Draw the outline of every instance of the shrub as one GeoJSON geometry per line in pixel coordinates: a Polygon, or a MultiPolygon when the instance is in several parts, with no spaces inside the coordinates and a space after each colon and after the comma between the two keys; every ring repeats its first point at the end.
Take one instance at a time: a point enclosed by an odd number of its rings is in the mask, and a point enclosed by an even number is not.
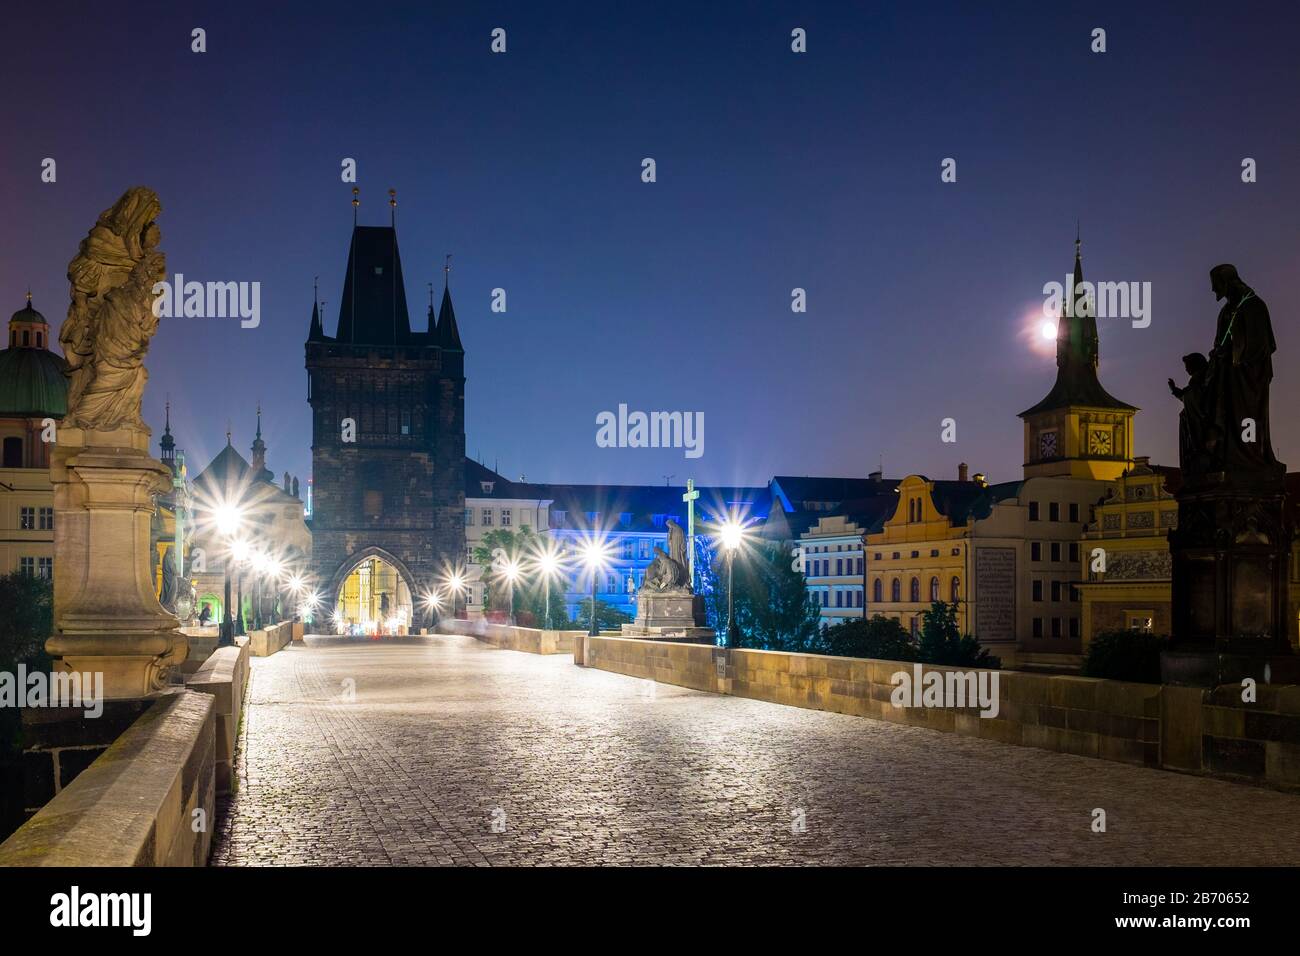
{"type": "Polygon", "coordinates": [[[854,619],[826,628],[823,638],[823,653],[837,656],[906,661],[916,661],[916,647],[908,633],[897,620],[877,615],[868,620],[854,619]]]}
{"type": "Polygon", "coordinates": [[[957,605],[936,601],[922,615],[922,626],[917,648],[917,659],[925,663],[940,665],[999,669],[1001,663],[1000,659],[991,655],[969,634],[961,634],[957,621],[957,605]]]}
{"type": "Polygon", "coordinates": [[[1137,629],[1100,632],[1089,643],[1083,666],[1084,676],[1143,683],[1161,684],[1160,652],[1168,647],[1168,637],[1137,629]]]}

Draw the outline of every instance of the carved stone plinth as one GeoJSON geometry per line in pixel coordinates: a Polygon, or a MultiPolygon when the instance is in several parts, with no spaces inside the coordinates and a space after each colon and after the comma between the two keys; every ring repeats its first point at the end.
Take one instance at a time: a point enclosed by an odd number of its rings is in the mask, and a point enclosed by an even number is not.
{"type": "Polygon", "coordinates": [[[1215,473],[1189,483],[1180,490],[1178,527],[1169,533],[1172,564],[1172,622],[1171,649],[1162,662],[1163,677],[1170,683],[1208,684],[1235,681],[1244,676],[1262,677],[1266,663],[1273,674],[1291,669],[1282,659],[1291,654],[1287,608],[1290,555],[1293,531],[1281,470],[1276,474],[1243,476],[1215,473]]]}
{"type": "Polygon", "coordinates": [[[157,694],[167,685],[171,668],[185,661],[188,645],[175,616],[162,609],[155,595],[150,556],[150,520],[155,508],[154,496],[171,488],[171,470],[147,454],[148,433],[126,428],[107,432],[86,432],[74,427],[61,428],[50,460],[56,515],[54,541],[54,635],[46,641],[46,650],[66,669],[103,673],[106,699],[141,698],[157,694]]]}
{"type": "Polygon", "coordinates": [[[643,588],[637,597],[637,611],[635,622],[640,627],[683,627],[690,628],[702,625],[702,621],[697,620],[695,595],[687,588],[677,588],[661,591],[654,591],[643,588]]]}

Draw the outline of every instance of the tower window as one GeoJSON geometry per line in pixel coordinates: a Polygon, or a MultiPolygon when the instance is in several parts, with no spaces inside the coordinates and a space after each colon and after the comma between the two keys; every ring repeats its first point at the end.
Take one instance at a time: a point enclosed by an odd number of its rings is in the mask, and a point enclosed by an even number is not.
{"type": "Polygon", "coordinates": [[[366,490],[363,494],[363,508],[364,514],[368,517],[379,517],[383,512],[383,492],[379,490],[366,490]]]}

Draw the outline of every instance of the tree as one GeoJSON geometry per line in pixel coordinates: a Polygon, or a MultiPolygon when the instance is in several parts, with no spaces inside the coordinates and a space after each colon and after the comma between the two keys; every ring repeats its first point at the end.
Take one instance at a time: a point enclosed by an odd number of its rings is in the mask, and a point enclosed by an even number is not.
{"type": "MultiPolygon", "coordinates": [[[[634,618],[597,598],[596,603],[598,630],[618,630],[623,623],[631,623],[634,618]]],[[[570,629],[577,629],[586,630],[590,627],[592,598],[586,597],[579,602],[575,616],[572,621],[565,621],[564,625],[570,629]]]]}
{"type": "Polygon", "coordinates": [[[917,648],[917,660],[927,663],[939,665],[1000,668],[1000,659],[992,656],[970,634],[962,635],[957,622],[957,605],[935,600],[929,610],[922,612],[922,625],[917,648]]]}
{"type": "Polygon", "coordinates": [[[0,576],[0,670],[13,671],[19,662],[48,669],[51,661],[44,651],[44,642],[53,632],[53,602],[51,581],[20,572],[0,576]]]}
{"type": "Polygon", "coordinates": [[[917,646],[907,631],[897,619],[876,615],[868,620],[858,619],[848,620],[826,629],[822,636],[821,651],[828,655],[903,661],[917,661],[917,646]]]}
{"type": "Polygon", "coordinates": [[[502,569],[504,562],[513,560],[519,564],[521,572],[513,583],[515,615],[521,624],[534,625],[537,621],[549,628],[562,629],[568,627],[563,586],[556,577],[545,583],[531,564],[543,550],[547,541],[527,525],[517,529],[501,528],[486,533],[473,553],[474,562],[483,568],[484,611],[509,611],[511,586],[502,569]],[[550,620],[542,621],[546,614],[546,590],[550,588],[550,620]]]}
{"type": "MultiPolygon", "coordinates": [[[[761,541],[740,547],[734,554],[735,615],[742,647],[799,652],[816,652],[820,647],[820,610],[807,589],[804,575],[793,567],[787,547],[780,543],[761,541]]],[[[715,630],[724,635],[727,624],[727,594],[728,574],[726,553],[715,550],[705,550],[709,558],[707,575],[701,567],[701,576],[706,587],[706,611],[715,630]]]]}
{"type": "Polygon", "coordinates": [[[1160,655],[1168,646],[1168,637],[1152,633],[1143,629],[1105,631],[1098,634],[1089,642],[1082,669],[1083,676],[1123,681],[1158,684],[1162,682],[1160,655]]]}

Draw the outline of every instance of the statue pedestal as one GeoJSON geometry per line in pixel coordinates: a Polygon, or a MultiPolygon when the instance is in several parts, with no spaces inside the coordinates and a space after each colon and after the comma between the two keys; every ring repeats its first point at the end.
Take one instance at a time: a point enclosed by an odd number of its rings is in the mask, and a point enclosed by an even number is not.
{"type": "Polygon", "coordinates": [[[154,496],[171,488],[171,471],[146,453],[148,434],[125,428],[110,432],[86,432],[70,426],[61,429],[50,460],[56,516],[54,542],[54,635],[45,642],[48,653],[60,659],[61,669],[102,673],[106,699],[141,698],[158,694],[167,686],[171,669],[184,661],[189,646],[176,618],[164,610],[156,599],[151,567],[150,519],[155,509],[154,496]]]}
{"type": "Polygon", "coordinates": [[[1172,568],[1172,649],[1162,657],[1162,677],[1168,682],[1207,686],[1249,678],[1264,679],[1266,665],[1274,683],[1293,671],[1288,619],[1288,580],[1293,532],[1281,469],[1275,474],[1247,475],[1212,473],[1189,482],[1180,490],[1178,527],[1169,533],[1172,568]]]}
{"type": "Polygon", "coordinates": [[[642,589],[637,598],[637,613],[634,624],[622,626],[623,636],[644,639],[656,639],[715,644],[716,632],[705,625],[702,599],[686,588],[674,588],[662,591],[642,589]]]}

